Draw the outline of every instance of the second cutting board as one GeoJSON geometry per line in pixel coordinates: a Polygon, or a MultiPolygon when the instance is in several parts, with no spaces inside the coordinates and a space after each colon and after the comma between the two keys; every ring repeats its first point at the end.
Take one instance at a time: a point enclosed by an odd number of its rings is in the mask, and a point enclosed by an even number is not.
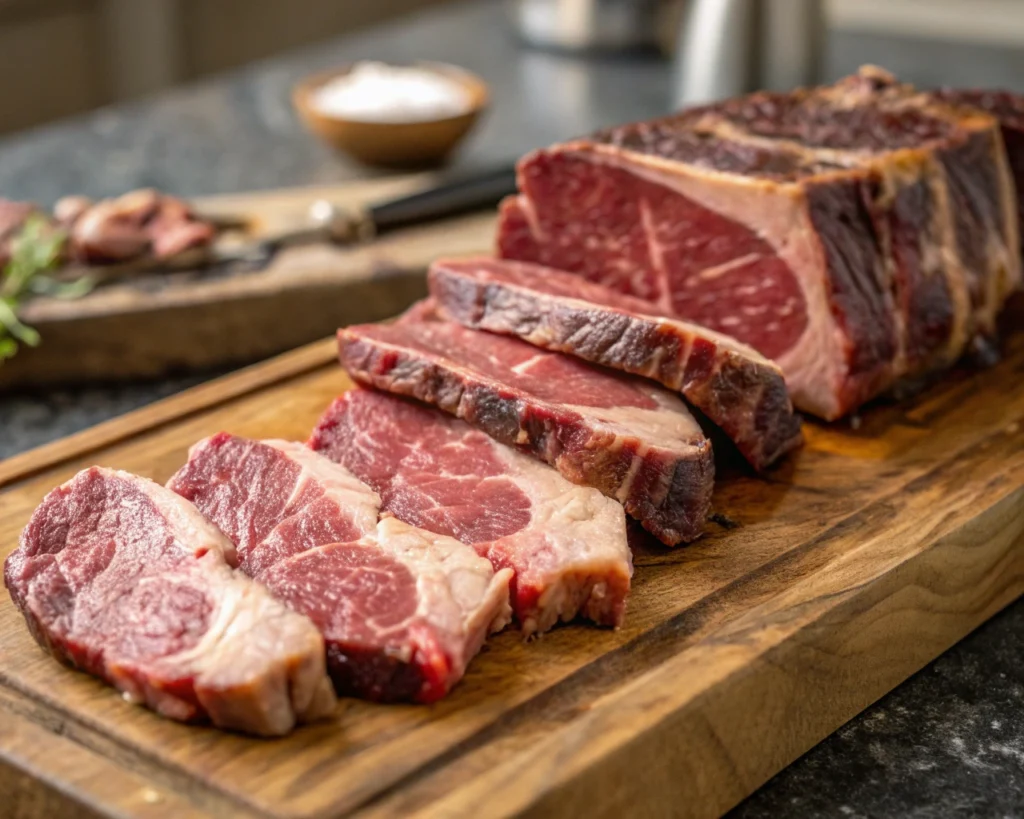
{"type": "MultiPolygon", "coordinates": [[[[38,329],[44,342],[37,348],[25,348],[0,367],[0,389],[157,377],[173,373],[228,367],[259,360],[332,333],[338,326],[393,316],[426,293],[424,270],[439,255],[489,252],[495,220],[493,209],[389,232],[369,243],[345,247],[322,244],[290,248],[280,252],[264,270],[232,272],[203,271],[141,276],[101,287],[79,300],[38,299],[26,306],[22,319],[38,329]]],[[[310,206],[319,199],[344,209],[357,209],[431,188],[441,180],[434,174],[421,174],[400,178],[195,199],[191,200],[198,211],[213,216],[242,217],[252,223],[251,236],[256,239],[298,230],[308,223],[310,206]]]]}

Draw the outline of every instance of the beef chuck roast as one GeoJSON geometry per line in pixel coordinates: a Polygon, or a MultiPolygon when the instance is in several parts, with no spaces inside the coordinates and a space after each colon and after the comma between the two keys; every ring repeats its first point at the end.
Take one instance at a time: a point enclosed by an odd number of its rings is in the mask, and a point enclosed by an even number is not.
{"type": "Polygon", "coordinates": [[[425,320],[418,308],[393,325],[360,325],[338,330],[341,363],[358,382],[430,403],[462,419],[509,446],[516,446],[555,467],[571,482],[595,488],[624,505],[626,511],[668,546],[700,536],[710,505],[714,473],[713,448],[679,396],[639,378],[618,374],[560,354],[544,351],[513,338],[467,329],[451,321],[425,320]]]}
{"type": "Polygon", "coordinates": [[[996,313],[1020,279],[1016,212],[1011,181],[997,121],[983,112],[952,106],[900,84],[884,72],[869,68],[832,86],[781,93],[763,92],[608,131],[529,154],[519,163],[519,195],[503,202],[497,243],[501,256],[564,269],[659,305],[663,314],[683,317],[744,341],[781,365],[798,407],[834,420],[904,378],[948,366],[973,343],[994,333],[996,313]]]}
{"type": "Polygon", "coordinates": [[[299,443],[283,441],[254,441],[222,433],[193,446],[188,462],[168,483],[172,489],[192,501],[234,540],[241,556],[241,568],[263,584],[292,609],[311,618],[326,640],[328,670],[339,692],[375,700],[431,702],[441,698],[458,682],[490,631],[500,629],[509,622],[508,587],[511,571],[496,571],[471,548],[455,540],[391,520],[377,521],[381,497],[341,466],[299,443]]]}

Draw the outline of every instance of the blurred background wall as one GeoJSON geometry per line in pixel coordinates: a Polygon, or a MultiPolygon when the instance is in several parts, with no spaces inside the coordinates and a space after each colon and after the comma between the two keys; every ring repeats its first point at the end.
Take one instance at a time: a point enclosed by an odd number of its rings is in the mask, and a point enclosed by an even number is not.
{"type": "Polygon", "coordinates": [[[447,0],[0,0],[0,132],[23,128],[231,68],[294,47],[324,39],[447,0]]]}
{"type": "MultiPolygon", "coordinates": [[[[0,0],[0,74],[3,103],[0,107],[0,133],[20,129],[228,69],[292,48],[328,38],[452,0],[0,0]]],[[[1024,0],[828,0],[829,21],[832,26],[883,33],[1024,47],[1024,0]]],[[[678,5],[686,0],[664,0],[678,5]]]]}

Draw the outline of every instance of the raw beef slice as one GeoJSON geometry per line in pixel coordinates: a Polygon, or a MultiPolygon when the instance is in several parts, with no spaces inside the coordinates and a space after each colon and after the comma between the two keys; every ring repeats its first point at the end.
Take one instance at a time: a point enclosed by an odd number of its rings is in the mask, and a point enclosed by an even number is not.
{"type": "Polygon", "coordinates": [[[761,470],[802,442],[800,419],[794,412],[780,368],[753,349],[729,337],[685,321],[657,316],[657,306],[590,282],[576,275],[532,264],[481,257],[439,260],[432,265],[429,277],[431,295],[447,316],[470,328],[516,336],[532,344],[654,380],[680,393],[733,439],[741,453],[756,468],[761,470]]]}
{"type": "Polygon", "coordinates": [[[324,634],[327,644],[328,668],[338,690],[383,702],[406,701],[429,703],[443,698],[460,679],[490,632],[501,630],[510,621],[509,587],[512,571],[494,571],[489,562],[455,539],[406,524],[395,517],[380,520],[375,533],[355,542],[315,547],[278,562],[259,574],[257,579],[294,610],[309,616],[324,634]]]}
{"type": "Polygon", "coordinates": [[[380,498],[360,480],[298,443],[278,440],[256,441],[221,433],[196,444],[190,451],[188,463],[171,478],[168,487],[192,502],[230,538],[237,548],[240,569],[253,578],[268,566],[296,552],[323,544],[354,541],[375,530],[379,515],[380,498]]]}
{"type": "Polygon", "coordinates": [[[489,631],[501,629],[509,621],[508,588],[511,572],[497,572],[474,551],[457,541],[393,521],[378,521],[380,496],[341,466],[297,442],[253,441],[222,433],[194,446],[188,462],[169,482],[169,487],[195,503],[238,545],[242,569],[263,584],[292,609],[310,617],[323,634],[327,648],[327,668],[339,692],[375,700],[432,702],[444,696],[460,678],[489,631]]]}
{"type": "Polygon", "coordinates": [[[546,631],[556,623],[582,616],[602,625],[619,626],[623,620],[632,570],[622,506],[593,489],[572,484],[550,467],[496,441],[467,424],[431,408],[377,391],[354,388],[336,400],[322,417],[310,439],[311,447],[340,463],[380,493],[384,509],[406,522],[472,545],[498,569],[509,567],[515,572],[511,585],[513,610],[525,635],[546,631]]]}
{"type": "Polygon", "coordinates": [[[838,418],[905,377],[916,377],[949,365],[972,344],[993,334],[997,312],[1021,278],[1012,184],[996,121],[986,114],[958,109],[916,92],[874,68],[833,85],[781,94],[764,92],[605,132],[529,154],[519,164],[519,194],[502,204],[498,240],[499,255],[563,269],[659,305],[662,314],[683,317],[748,343],[781,365],[797,406],[828,419],[838,418]]]}
{"type": "Polygon", "coordinates": [[[468,329],[447,321],[419,321],[408,318],[393,325],[360,325],[338,330],[340,358],[347,371],[359,382],[430,403],[470,423],[504,444],[516,446],[553,466],[572,483],[593,487],[623,504],[627,512],[668,546],[700,536],[710,505],[714,471],[712,448],[679,396],[636,378],[617,374],[556,353],[545,352],[516,339],[468,329]]]}
{"type": "Polygon", "coordinates": [[[93,467],[46,495],[22,534],[19,546],[5,561],[4,581],[37,642],[66,664],[100,677],[121,691],[128,701],[147,705],[164,716],[183,721],[209,721],[218,726],[263,735],[285,734],[297,723],[329,714],[336,700],[324,670],[324,644],[310,620],[287,609],[260,586],[228,566],[235,558],[233,545],[187,501],[151,481],[122,472],[93,467]]]}

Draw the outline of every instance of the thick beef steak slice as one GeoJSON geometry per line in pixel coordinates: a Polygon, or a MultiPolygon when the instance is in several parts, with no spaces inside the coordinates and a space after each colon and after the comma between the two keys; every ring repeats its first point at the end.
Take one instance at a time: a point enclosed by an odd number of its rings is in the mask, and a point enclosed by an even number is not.
{"type": "Polygon", "coordinates": [[[489,563],[460,542],[393,522],[377,524],[381,498],[345,468],[299,443],[280,441],[253,441],[223,433],[194,445],[188,463],[169,481],[169,487],[191,500],[237,544],[243,570],[268,587],[289,607],[311,618],[323,634],[327,648],[327,668],[338,692],[374,700],[431,702],[445,695],[462,676],[490,629],[500,629],[509,621],[508,588],[511,572],[495,572],[489,563]]]}
{"type": "Polygon", "coordinates": [[[516,572],[512,581],[512,607],[526,635],[545,631],[558,622],[582,616],[602,625],[619,626],[623,619],[632,570],[622,506],[596,490],[572,484],[552,468],[498,442],[465,423],[426,406],[380,392],[354,388],[336,400],[321,418],[310,440],[310,446],[342,464],[380,493],[384,510],[409,523],[472,545],[498,569],[508,567],[516,572]]]}
{"type": "Polygon", "coordinates": [[[121,691],[128,701],[147,705],[164,716],[183,721],[210,721],[216,726],[263,735],[285,734],[297,723],[327,715],[334,707],[334,695],[324,669],[324,642],[311,622],[275,600],[266,590],[229,566],[234,559],[234,546],[186,500],[151,481],[122,472],[93,467],[51,492],[36,510],[4,567],[5,583],[38,643],[66,664],[100,677],[121,691]]]}
{"type": "Polygon", "coordinates": [[[504,627],[510,621],[509,592],[510,570],[495,572],[489,562],[461,542],[388,517],[380,521],[375,532],[356,542],[329,544],[304,551],[276,563],[259,574],[257,578],[290,607],[310,617],[326,637],[329,670],[338,690],[385,702],[402,701],[433,702],[445,696],[462,677],[470,660],[478,653],[487,635],[504,627]]]}
{"type": "Polygon", "coordinates": [[[973,343],[994,333],[996,313],[1020,279],[1016,214],[1011,181],[995,118],[983,113],[956,108],[900,84],[875,68],[830,86],[780,94],[764,92],[684,112],[659,120],[629,125],[532,153],[519,162],[519,194],[502,204],[498,240],[499,255],[563,269],[659,305],[662,314],[680,316],[748,343],[781,365],[797,406],[828,419],[838,418],[905,377],[916,377],[951,364],[973,343]]]}
{"type": "Polygon", "coordinates": [[[430,293],[448,317],[468,327],[516,336],[536,346],[576,356],[618,370],[651,378],[680,393],[732,438],[743,455],[756,468],[761,470],[802,442],[800,419],[794,412],[780,368],[753,349],[729,337],[682,320],[658,317],[656,306],[566,272],[527,263],[482,257],[438,260],[430,267],[430,293]]]}
{"type": "Polygon", "coordinates": [[[516,339],[472,330],[448,321],[420,321],[409,318],[393,325],[361,325],[338,330],[341,363],[358,382],[431,403],[481,429],[502,443],[516,446],[551,465],[573,483],[593,487],[624,504],[626,511],[668,546],[700,536],[710,506],[714,469],[711,445],[679,397],[642,379],[618,374],[557,353],[546,352],[516,339]]]}

